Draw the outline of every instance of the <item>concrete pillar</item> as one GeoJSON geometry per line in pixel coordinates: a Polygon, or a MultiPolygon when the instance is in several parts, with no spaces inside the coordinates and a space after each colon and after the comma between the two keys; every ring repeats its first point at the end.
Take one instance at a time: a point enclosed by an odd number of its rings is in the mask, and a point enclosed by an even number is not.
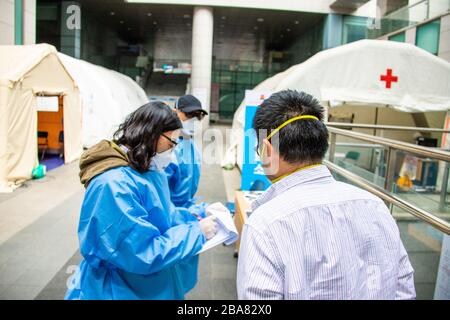
{"type": "Polygon", "coordinates": [[[0,0],[0,45],[10,45],[33,44],[35,43],[36,25],[36,0],[0,0]]]}
{"type": "Polygon", "coordinates": [[[23,9],[24,5],[24,1],[22,0],[15,0],[14,3],[14,12],[15,16],[14,21],[14,38],[15,36],[14,44],[19,45],[23,45],[24,43],[23,30],[24,23],[23,22],[24,14],[23,9]]]}
{"type": "Polygon", "coordinates": [[[408,29],[405,32],[405,43],[407,43],[415,45],[416,41],[416,27],[408,29]]]}
{"type": "Polygon", "coordinates": [[[192,50],[192,62],[191,85],[191,93],[201,101],[204,109],[210,112],[211,79],[212,65],[213,33],[213,9],[210,7],[195,7],[193,17],[192,50]]]}
{"type": "Polygon", "coordinates": [[[81,36],[81,8],[78,2],[70,1],[65,1],[61,3],[61,46],[60,50],[61,52],[76,58],[80,58],[80,50],[81,46],[80,42],[81,36]]]}
{"type": "Polygon", "coordinates": [[[440,26],[441,26],[440,34],[440,38],[439,51],[438,56],[443,59],[449,62],[450,62],[450,14],[447,15],[442,17],[441,20],[440,26]]]}
{"type": "Polygon", "coordinates": [[[0,0],[0,45],[13,45],[15,41],[15,4],[14,0],[0,0]]]}
{"type": "Polygon", "coordinates": [[[23,42],[25,45],[36,44],[36,0],[24,0],[23,3],[23,42]]]}
{"type": "Polygon", "coordinates": [[[327,49],[336,47],[342,44],[343,20],[342,15],[338,14],[331,13],[326,17],[325,21],[323,39],[323,49],[327,49]]]}

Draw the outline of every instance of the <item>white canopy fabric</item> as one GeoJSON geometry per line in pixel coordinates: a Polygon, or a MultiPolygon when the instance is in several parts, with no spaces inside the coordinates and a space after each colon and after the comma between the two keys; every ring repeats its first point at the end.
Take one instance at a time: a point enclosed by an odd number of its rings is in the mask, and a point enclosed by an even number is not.
{"type": "Polygon", "coordinates": [[[58,52],[58,56],[63,64],[75,81],[79,88],[81,99],[83,112],[82,129],[82,141],[83,147],[90,147],[102,139],[111,139],[112,135],[128,114],[149,101],[143,89],[135,82],[130,78],[122,74],[66,55],[58,52]]]}
{"type": "MultiPolygon", "coordinates": [[[[381,40],[363,40],[320,52],[303,63],[294,66],[260,83],[254,90],[260,90],[276,92],[285,89],[293,89],[306,92],[318,98],[325,106],[336,107],[343,105],[350,106],[360,106],[389,107],[395,110],[406,112],[446,111],[450,109],[450,63],[430,53],[411,44],[381,40]]],[[[233,121],[233,135],[222,166],[232,166],[236,164],[237,157],[242,157],[240,150],[243,139],[244,115],[245,105],[243,101],[236,112],[233,121]]]]}

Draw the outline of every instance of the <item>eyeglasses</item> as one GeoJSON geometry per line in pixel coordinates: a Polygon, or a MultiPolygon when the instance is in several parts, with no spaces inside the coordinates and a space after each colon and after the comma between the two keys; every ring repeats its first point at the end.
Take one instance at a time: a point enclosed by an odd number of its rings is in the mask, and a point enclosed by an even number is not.
{"type": "Polygon", "coordinates": [[[205,116],[205,114],[203,112],[199,111],[193,111],[195,112],[186,113],[186,116],[189,118],[197,118],[200,122],[205,116]]]}
{"type": "Polygon", "coordinates": [[[260,152],[259,143],[256,147],[255,145],[255,151],[258,156],[260,156],[260,152]]]}
{"type": "Polygon", "coordinates": [[[173,146],[177,146],[178,144],[179,143],[175,141],[169,137],[164,134],[161,134],[162,136],[171,142],[173,146]]]}

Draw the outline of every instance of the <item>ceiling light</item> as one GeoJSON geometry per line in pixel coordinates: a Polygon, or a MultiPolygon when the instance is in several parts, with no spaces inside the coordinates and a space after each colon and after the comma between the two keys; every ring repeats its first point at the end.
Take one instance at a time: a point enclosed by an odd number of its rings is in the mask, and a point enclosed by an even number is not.
{"type": "Polygon", "coordinates": [[[264,22],[264,19],[262,18],[258,18],[257,21],[260,22],[264,22]]]}
{"type": "Polygon", "coordinates": [[[299,21],[297,20],[296,19],[295,24],[299,24],[299,21]]]}
{"type": "Polygon", "coordinates": [[[147,14],[148,17],[152,16],[152,13],[150,12],[148,13],[147,14]]]}
{"type": "Polygon", "coordinates": [[[125,22],[122,20],[121,19],[120,24],[123,24],[125,22]]]}
{"type": "Polygon", "coordinates": [[[157,22],[155,21],[154,20],[153,25],[157,25],[157,22]]]}
{"type": "Polygon", "coordinates": [[[222,16],[221,19],[224,20],[226,19],[226,16],[222,16]]]}
{"type": "Polygon", "coordinates": [[[289,32],[292,30],[288,28],[287,27],[286,31],[289,32]]]}
{"type": "Polygon", "coordinates": [[[112,16],[115,15],[115,12],[111,11],[113,12],[110,12],[111,17],[112,16]]]}

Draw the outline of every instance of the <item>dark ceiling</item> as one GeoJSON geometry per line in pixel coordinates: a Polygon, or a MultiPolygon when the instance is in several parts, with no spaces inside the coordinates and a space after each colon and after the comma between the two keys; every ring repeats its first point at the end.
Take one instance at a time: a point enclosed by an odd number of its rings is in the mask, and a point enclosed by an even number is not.
{"type": "MultiPolygon", "coordinates": [[[[116,30],[122,39],[130,43],[140,43],[154,37],[156,32],[177,32],[184,33],[192,31],[193,6],[142,4],[126,3],[122,0],[104,0],[100,1],[86,0],[78,0],[82,8],[82,16],[87,13],[92,18],[116,30]]],[[[323,15],[319,14],[281,11],[218,7],[214,9],[214,38],[229,38],[246,33],[257,38],[263,37],[268,48],[284,49],[290,45],[292,41],[306,30],[323,19],[323,15]]],[[[61,2],[59,1],[37,1],[41,2],[61,2]]]]}

